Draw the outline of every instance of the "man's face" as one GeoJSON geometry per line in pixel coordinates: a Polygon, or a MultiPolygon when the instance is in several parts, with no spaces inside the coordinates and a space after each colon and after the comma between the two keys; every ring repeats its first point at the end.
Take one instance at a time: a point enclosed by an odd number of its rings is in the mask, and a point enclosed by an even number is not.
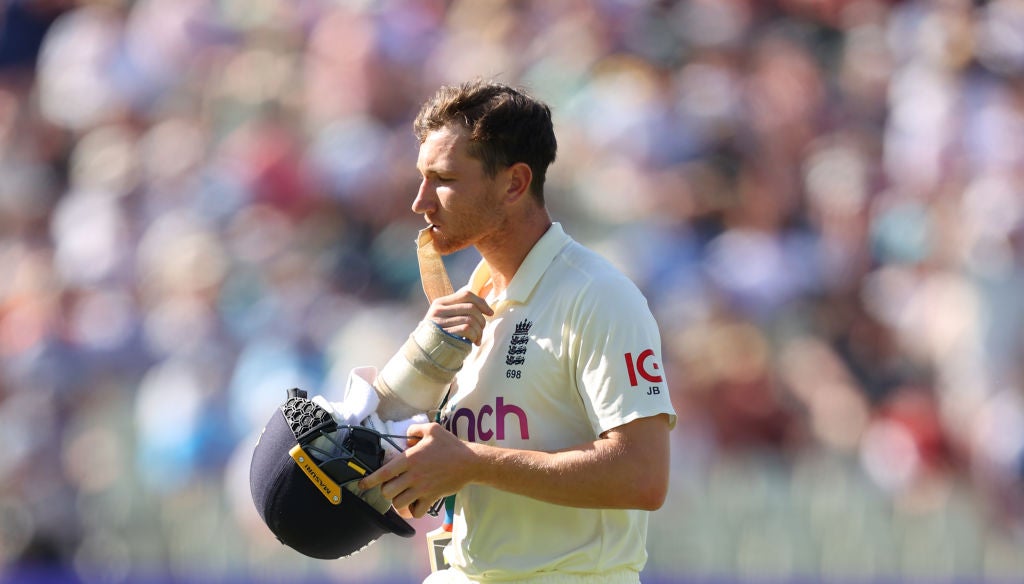
{"type": "Polygon", "coordinates": [[[435,246],[440,253],[447,254],[477,244],[483,239],[495,236],[504,224],[506,218],[500,186],[502,173],[493,178],[487,176],[480,161],[470,156],[468,150],[469,142],[467,130],[457,126],[443,128],[428,134],[420,147],[417,168],[423,178],[411,210],[424,216],[427,222],[433,225],[432,233],[435,246]]]}

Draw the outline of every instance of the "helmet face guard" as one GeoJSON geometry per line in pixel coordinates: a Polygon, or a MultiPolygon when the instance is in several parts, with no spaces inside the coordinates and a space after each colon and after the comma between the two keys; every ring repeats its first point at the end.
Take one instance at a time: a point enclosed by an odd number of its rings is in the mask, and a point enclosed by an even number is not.
{"type": "Polygon", "coordinates": [[[360,426],[338,425],[331,414],[307,398],[302,390],[289,390],[289,399],[276,410],[267,424],[254,451],[250,471],[250,490],[258,512],[270,529],[281,542],[311,558],[332,559],[349,555],[365,547],[387,532],[410,538],[415,532],[391,507],[382,513],[345,486],[380,468],[384,460],[383,439],[398,447],[390,438],[371,428],[360,426]]]}

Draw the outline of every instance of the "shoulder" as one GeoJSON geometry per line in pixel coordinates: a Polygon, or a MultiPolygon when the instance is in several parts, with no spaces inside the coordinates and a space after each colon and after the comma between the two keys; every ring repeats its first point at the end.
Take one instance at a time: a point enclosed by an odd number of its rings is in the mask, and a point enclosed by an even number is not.
{"type": "Polygon", "coordinates": [[[648,312],[647,301],[642,292],[630,278],[605,257],[571,239],[561,251],[553,265],[556,276],[565,284],[576,283],[572,286],[578,304],[585,308],[592,309],[599,307],[615,308],[617,312],[629,313],[631,309],[648,312]]]}

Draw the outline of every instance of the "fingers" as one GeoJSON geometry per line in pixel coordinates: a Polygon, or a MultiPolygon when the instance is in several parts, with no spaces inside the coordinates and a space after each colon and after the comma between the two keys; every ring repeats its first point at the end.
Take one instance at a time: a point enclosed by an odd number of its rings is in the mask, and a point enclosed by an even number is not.
{"type": "Polygon", "coordinates": [[[406,489],[395,495],[392,499],[392,503],[395,508],[404,510],[414,517],[420,517],[424,514],[419,511],[419,500],[414,496],[412,488],[406,489]]]}
{"type": "Polygon", "coordinates": [[[450,317],[435,317],[431,319],[447,333],[461,337],[478,346],[481,341],[484,327],[484,324],[477,319],[467,315],[459,315],[450,317]]]}
{"type": "Polygon", "coordinates": [[[428,434],[429,428],[433,422],[429,422],[425,423],[417,423],[411,424],[406,428],[404,433],[406,442],[406,448],[409,448],[415,445],[428,434]]]}
{"type": "MultiPolygon", "coordinates": [[[[368,490],[385,483],[395,478],[401,474],[400,468],[400,464],[405,463],[405,453],[400,453],[395,456],[387,463],[372,473],[362,478],[357,484],[360,490],[368,490]]],[[[382,493],[386,497],[391,498],[386,494],[382,487],[382,493]]]]}
{"type": "Polygon", "coordinates": [[[393,506],[400,516],[408,519],[413,518],[420,518],[426,515],[430,510],[434,503],[438,501],[441,497],[429,498],[421,496],[415,499],[411,490],[406,490],[393,500],[393,506]]]}
{"type": "Polygon", "coordinates": [[[436,470],[436,463],[431,459],[421,460],[425,443],[436,442],[437,436],[448,437],[447,431],[434,423],[412,424],[406,431],[407,438],[410,448],[395,456],[384,465],[359,481],[358,487],[365,490],[380,486],[380,494],[391,501],[393,506],[405,518],[421,517],[427,513],[430,507],[440,496],[455,491],[451,487],[437,484],[436,472],[433,476],[429,470],[436,470]],[[414,445],[420,444],[418,449],[414,445]]]}
{"type": "Polygon", "coordinates": [[[407,511],[415,518],[421,518],[428,512],[432,502],[421,499],[416,499],[410,506],[406,507],[407,511]]]}
{"type": "Polygon", "coordinates": [[[431,503],[418,498],[412,482],[403,469],[403,465],[394,462],[403,456],[400,455],[381,468],[360,480],[358,484],[360,489],[370,489],[380,484],[381,489],[381,495],[391,501],[393,506],[399,515],[407,519],[422,517],[429,509],[431,503]]]}
{"type": "Polygon", "coordinates": [[[433,314],[439,316],[470,315],[479,319],[480,324],[486,321],[484,317],[493,315],[493,311],[483,298],[467,290],[461,290],[453,294],[436,299],[431,305],[428,315],[433,314]]]}
{"type": "Polygon", "coordinates": [[[399,515],[405,519],[410,519],[423,517],[429,510],[431,504],[422,502],[421,500],[416,500],[409,506],[403,506],[395,505],[394,508],[399,515]]]}
{"type": "MultiPolygon", "coordinates": [[[[391,500],[397,492],[393,492],[396,486],[391,486],[392,493],[386,488],[387,484],[404,474],[409,468],[408,451],[404,451],[395,455],[385,464],[372,473],[362,478],[357,485],[359,489],[364,490],[371,489],[379,485],[385,485],[382,489],[382,494],[391,500]]],[[[418,423],[409,425],[405,432],[407,447],[411,447],[420,441],[430,430],[433,423],[418,423]]]]}
{"type": "Polygon", "coordinates": [[[482,297],[470,291],[466,287],[456,292],[453,296],[464,296],[465,298],[464,302],[468,302],[473,305],[482,313],[488,316],[492,316],[494,314],[493,310],[482,297]]]}
{"type": "Polygon", "coordinates": [[[462,289],[453,294],[436,299],[431,305],[426,317],[435,323],[448,333],[465,338],[475,344],[479,344],[482,337],[482,332],[486,324],[486,317],[493,315],[493,311],[482,298],[466,289],[462,289]]]}

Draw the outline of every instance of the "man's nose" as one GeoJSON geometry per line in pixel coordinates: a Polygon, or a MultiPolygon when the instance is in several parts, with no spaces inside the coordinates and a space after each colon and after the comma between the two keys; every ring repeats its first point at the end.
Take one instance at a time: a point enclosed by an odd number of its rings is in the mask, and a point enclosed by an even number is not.
{"type": "Polygon", "coordinates": [[[433,195],[433,192],[427,180],[423,180],[420,184],[411,208],[414,213],[421,214],[425,214],[436,210],[436,200],[433,195]]]}

